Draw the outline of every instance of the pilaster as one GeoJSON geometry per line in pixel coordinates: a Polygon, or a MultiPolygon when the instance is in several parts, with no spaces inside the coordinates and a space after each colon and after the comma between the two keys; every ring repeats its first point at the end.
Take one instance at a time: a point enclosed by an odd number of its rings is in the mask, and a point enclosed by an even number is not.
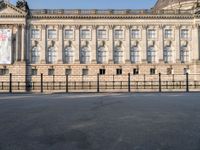
{"type": "Polygon", "coordinates": [[[115,26],[111,25],[109,27],[109,48],[108,49],[109,53],[108,51],[109,55],[109,64],[113,64],[114,63],[113,58],[113,53],[114,49],[113,48],[114,42],[114,38],[113,34],[114,30],[113,32],[114,27],[115,26]]]}
{"type": "Polygon", "coordinates": [[[76,25],[75,28],[75,62],[76,64],[80,64],[80,25],[76,25]]]}

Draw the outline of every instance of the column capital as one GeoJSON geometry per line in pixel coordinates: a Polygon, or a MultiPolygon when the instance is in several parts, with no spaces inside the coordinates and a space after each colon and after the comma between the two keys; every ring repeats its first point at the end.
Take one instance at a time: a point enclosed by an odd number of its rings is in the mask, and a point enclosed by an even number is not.
{"type": "Polygon", "coordinates": [[[142,25],[142,29],[147,29],[148,27],[148,25],[142,25]]]}
{"type": "Polygon", "coordinates": [[[111,31],[112,28],[113,30],[115,26],[114,25],[110,25],[108,26],[111,31]]]}
{"type": "Polygon", "coordinates": [[[81,25],[75,25],[75,29],[78,30],[81,28],[81,25]]]}

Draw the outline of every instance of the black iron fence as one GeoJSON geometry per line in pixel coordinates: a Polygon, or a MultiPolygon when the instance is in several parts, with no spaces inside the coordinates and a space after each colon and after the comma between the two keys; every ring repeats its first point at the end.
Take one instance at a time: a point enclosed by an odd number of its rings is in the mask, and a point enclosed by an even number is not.
{"type": "Polygon", "coordinates": [[[71,92],[159,92],[182,91],[186,92],[195,91],[200,91],[200,74],[191,74],[185,73],[187,74],[177,74],[167,75],[163,74],[149,75],[130,75],[132,74],[124,75],[101,75],[97,74],[96,76],[78,76],[64,75],[66,76],[58,75],[54,75],[50,76],[42,74],[38,76],[22,76],[14,75],[10,74],[6,76],[0,76],[0,92],[7,92],[11,93],[18,92],[66,92],[66,93],[71,92]]]}

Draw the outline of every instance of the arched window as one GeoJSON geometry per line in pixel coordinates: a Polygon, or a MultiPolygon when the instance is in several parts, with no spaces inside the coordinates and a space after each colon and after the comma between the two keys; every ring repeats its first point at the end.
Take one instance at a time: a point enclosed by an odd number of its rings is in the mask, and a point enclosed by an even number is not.
{"type": "Polygon", "coordinates": [[[135,46],[131,48],[131,63],[135,63],[139,62],[139,52],[138,47],[135,46]]]}
{"type": "Polygon", "coordinates": [[[97,63],[101,64],[106,63],[106,52],[105,47],[99,47],[97,53],[97,63]]]}
{"type": "Polygon", "coordinates": [[[80,62],[83,64],[90,63],[90,52],[88,47],[82,47],[80,54],[80,62]]]}
{"type": "Polygon", "coordinates": [[[47,61],[48,59],[48,63],[52,64],[56,62],[56,52],[55,47],[49,47],[48,52],[48,57],[47,61]]]}
{"type": "Polygon", "coordinates": [[[123,59],[123,52],[121,48],[122,47],[115,47],[114,52],[114,63],[117,64],[122,63],[123,59]]]}
{"type": "Polygon", "coordinates": [[[164,57],[164,62],[167,63],[171,61],[172,61],[172,52],[171,47],[167,46],[164,48],[164,55],[163,53],[164,57]]]}
{"type": "Polygon", "coordinates": [[[72,47],[66,47],[64,51],[64,59],[65,63],[73,63],[73,59],[74,55],[73,52],[72,47]]]}
{"type": "Polygon", "coordinates": [[[149,47],[147,51],[147,59],[148,63],[154,63],[156,58],[156,54],[155,49],[154,47],[149,47]]]}
{"type": "Polygon", "coordinates": [[[189,61],[189,52],[187,47],[186,46],[182,46],[181,48],[180,55],[181,62],[184,63],[189,61]]]}
{"type": "Polygon", "coordinates": [[[39,62],[39,58],[40,56],[39,52],[39,48],[36,46],[32,48],[31,55],[31,63],[35,64],[39,62]]]}

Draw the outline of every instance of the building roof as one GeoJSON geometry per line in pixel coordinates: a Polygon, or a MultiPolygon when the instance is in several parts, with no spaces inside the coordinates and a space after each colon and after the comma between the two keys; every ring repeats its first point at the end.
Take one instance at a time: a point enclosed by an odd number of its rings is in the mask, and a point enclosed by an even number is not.
{"type": "Polygon", "coordinates": [[[185,2],[197,3],[199,0],[158,0],[154,7],[156,9],[162,9],[171,5],[184,3],[185,2]]]}

